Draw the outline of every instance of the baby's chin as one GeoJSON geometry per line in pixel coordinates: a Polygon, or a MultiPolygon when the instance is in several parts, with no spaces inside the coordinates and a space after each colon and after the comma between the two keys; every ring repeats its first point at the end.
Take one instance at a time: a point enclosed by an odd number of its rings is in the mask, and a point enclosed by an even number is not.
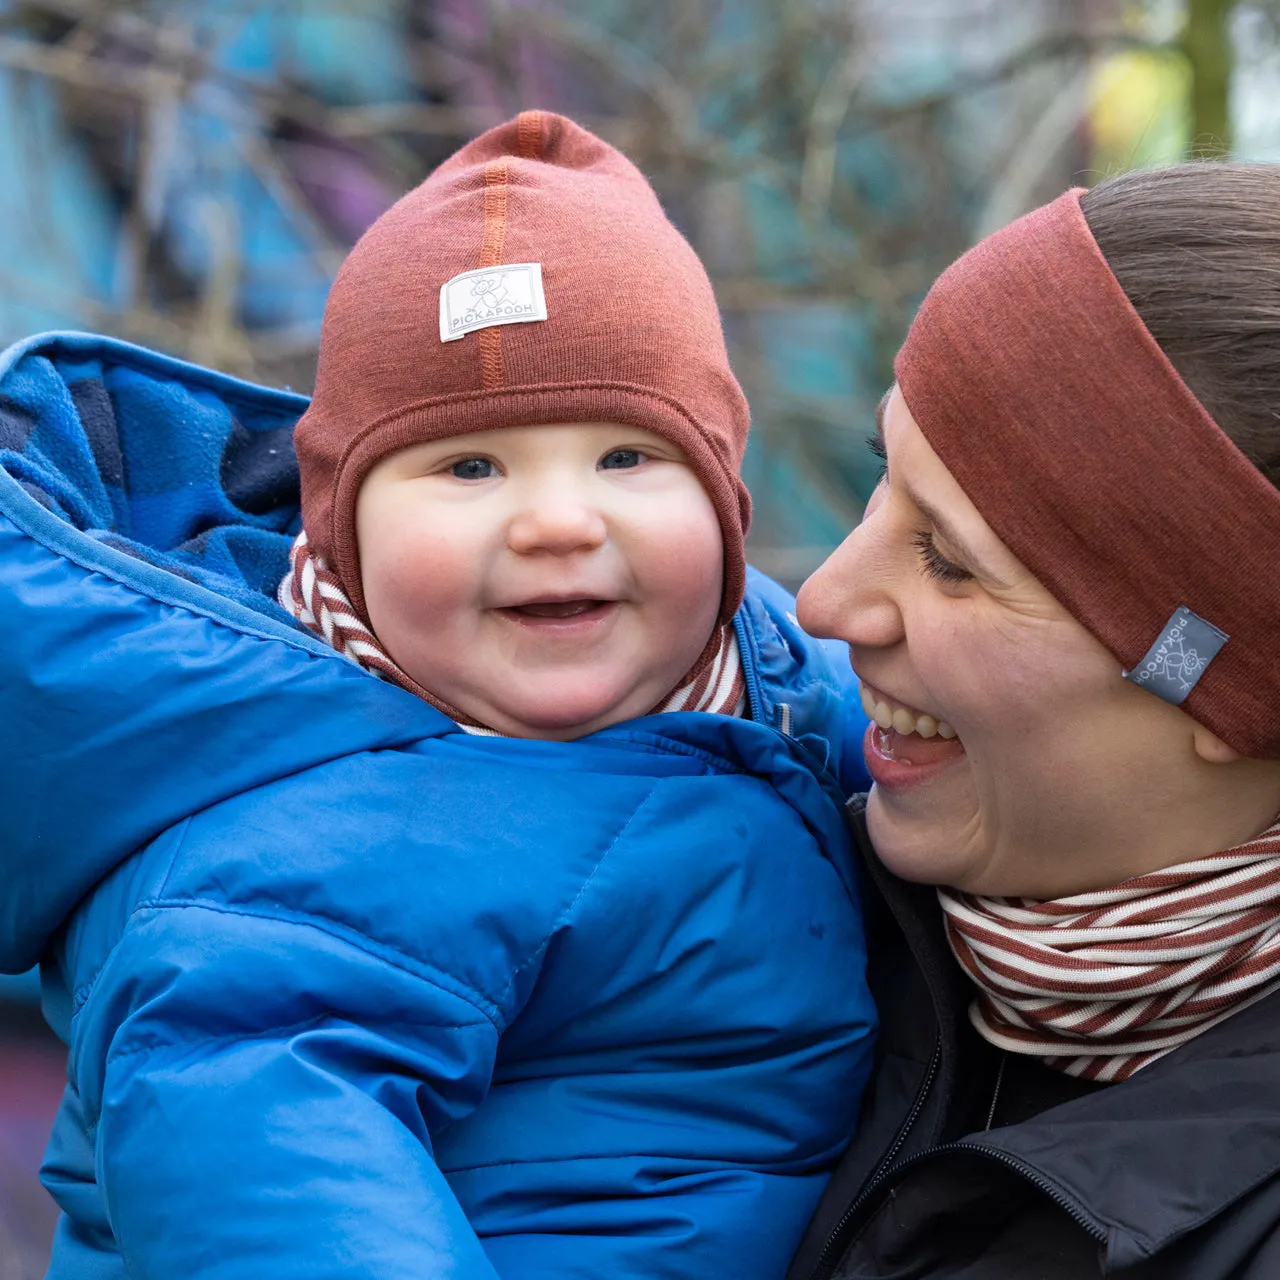
{"type": "Polygon", "coordinates": [[[662,690],[652,694],[643,686],[630,683],[622,687],[575,687],[570,680],[544,690],[526,689],[513,696],[459,700],[454,705],[471,717],[508,736],[561,741],[572,740],[650,712],[662,696],[662,690]]]}

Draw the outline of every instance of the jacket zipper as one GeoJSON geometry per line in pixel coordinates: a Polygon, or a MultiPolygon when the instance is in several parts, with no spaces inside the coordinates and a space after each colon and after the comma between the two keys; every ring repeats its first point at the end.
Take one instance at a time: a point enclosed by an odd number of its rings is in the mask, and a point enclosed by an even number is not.
{"type": "Polygon", "coordinates": [[[745,620],[740,609],[734,616],[733,621],[742,660],[741,664],[747,691],[748,705],[752,720],[763,724],[763,705],[758,675],[755,669],[755,655],[749,644],[745,620]]]}
{"type": "Polygon", "coordinates": [[[786,741],[793,752],[799,752],[810,771],[841,810],[848,802],[830,765],[818,759],[810,749],[791,734],[791,709],[789,704],[779,703],[781,724],[768,724],[764,716],[763,697],[756,666],[756,654],[749,641],[747,627],[742,610],[734,615],[733,624],[739,644],[749,712],[752,721],[773,731],[786,741]]]}
{"type": "Polygon", "coordinates": [[[941,1154],[963,1151],[979,1154],[1011,1169],[1033,1185],[1066,1213],[1079,1227],[1100,1244],[1106,1244],[1107,1231],[1075,1201],[1070,1198],[1032,1166],[1006,1153],[972,1141],[958,1141],[929,1147],[896,1166],[890,1164],[900,1150],[923,1104],[939,1054],[936,1048],[930,1072],[911,1112],[877,1171],[837,1224],[823,1248],[811,1274],[811,1280],[818,1280],[831,1274],[827,1267],[834,1265],[834,1253],[845,1243],[841,1238],[857,1215],[888,1181],[901,1179],[902,1175],[916,1166],[941,1154]]]}
{"type": "Polygon", "coordinates": [[[827,1267],[837,1249],[841,1246],[841,1238],[860,1210],[894,1171],[893,1162],[901,1150],[922,1110],[937,1073],[941,1058],[942,1044],[940,1034],[936,1040],[924,1079],[911,1108],[899,1129],[890,1148],[880,1162],[870,1180],[839,1220],[826,1241],[815,1264],[809,1280],[820,1280],[828,1274],[827,1267]]]}
{"type": "Polygon", "coordinates": [[[1108,1232],[1075,1201],[1071,1199],[1032,1166],[1004,1152],[973,1142],[961,1141],[932,1148],[916,1157],[931,1156],[941,1151],[967,1150],[975,1152],[1004,1165],[1012,1169],[1036,1187],[1074,1220],[1084,1231],[1101,1244],[1107,1242],[1108,1232]]]}

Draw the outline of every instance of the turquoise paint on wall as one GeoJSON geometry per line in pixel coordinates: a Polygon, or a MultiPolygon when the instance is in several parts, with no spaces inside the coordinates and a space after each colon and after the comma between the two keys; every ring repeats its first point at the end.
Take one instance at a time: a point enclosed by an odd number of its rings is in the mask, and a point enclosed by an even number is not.
{"type": "Polygon", "coordinates": [[[90,327],[95,309],[108,307],[112,299],[119,215],[79,144],[67,131],[54,93],[47,80],[0,70],[0,173],[5,174],[0,190],[0,340],[6,344],[27,333],[56,328],[90,327]]]}

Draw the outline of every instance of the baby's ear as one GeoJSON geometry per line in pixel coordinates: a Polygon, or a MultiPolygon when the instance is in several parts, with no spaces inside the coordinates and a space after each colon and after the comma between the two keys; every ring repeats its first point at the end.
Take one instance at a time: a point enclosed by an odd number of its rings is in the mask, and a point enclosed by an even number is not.
{"type": "Polygon", "coordinates": [[[1193,743],[1196,754],[1204,761],[1211,763],[1230,764],[1243,758],[1241,754],[1218,737],[1203,725],[1196,723],[1194,727],[1193,743]]]}

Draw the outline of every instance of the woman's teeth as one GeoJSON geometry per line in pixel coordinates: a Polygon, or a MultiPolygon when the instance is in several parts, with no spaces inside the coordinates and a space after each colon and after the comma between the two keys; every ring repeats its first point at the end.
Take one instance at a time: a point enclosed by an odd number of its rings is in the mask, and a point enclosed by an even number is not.
{"type": "Polygon", "coordinates": [[[893,729],[903,735],[915,734],[924,739],[929,739],[936,736],[948,740],[956,737],[956,730],[946,722],[925,713],[917,713],[900,706],[893,707],[886,701],[876,698],[865,685],[860,687],[862,705],[866,714],[883,730],[893,729]]]}

